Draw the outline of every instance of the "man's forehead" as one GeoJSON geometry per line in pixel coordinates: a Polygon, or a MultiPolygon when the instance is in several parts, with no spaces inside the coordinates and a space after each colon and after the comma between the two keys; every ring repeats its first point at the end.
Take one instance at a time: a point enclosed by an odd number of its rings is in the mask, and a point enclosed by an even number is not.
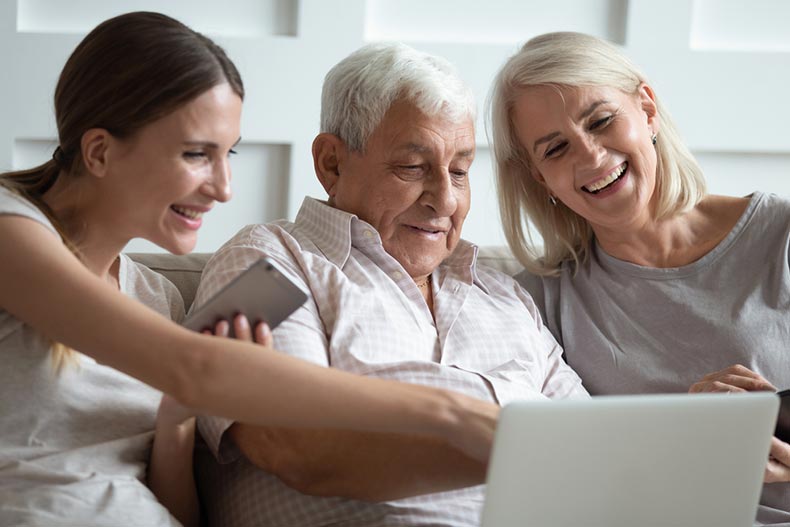
{"type": "Polygon", "coordinates": [[[405,153],[426,154],[432,152],[438,147],[444,149],[451,148],[456,150],[454,156],[467,157],[474,156],[475,146],[475,134],[474,123],[468,118],[453,120],[440,116],[428,117],[423,114],[415,119],[404,118],[403,120],[389,122],[389,130],[381,137],[387,144],[389,150],[396,153],[405,153]]]}
{"type": "MultiPolygon", "coordinates": [[[[429,153],[434,149],[433,145],[426,143],[410,141],[409,142],[394,145],[394,151],[408,153],[416,153],[420,154],[429,153]]],[[[472,157],[474,154],[474,142],[469,147],[455,153],[455,155],[461,157],[472,157]]]]}

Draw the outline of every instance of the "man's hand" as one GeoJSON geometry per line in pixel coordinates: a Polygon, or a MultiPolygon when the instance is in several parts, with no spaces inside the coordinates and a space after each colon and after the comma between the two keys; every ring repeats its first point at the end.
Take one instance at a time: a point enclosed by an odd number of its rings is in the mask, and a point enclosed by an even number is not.
{"type": "Polygon", "coordinates": [[[384,501],[461,488],[484,483],[487,465],[470,458],[441,440],[417,436],[332,430],[303,430],[260,427],[236,423],[227,432],[249,460],[258,467],[277,477],[287,485],[304,494],[319,496],[339,496],[368,501],[384,501]]]}

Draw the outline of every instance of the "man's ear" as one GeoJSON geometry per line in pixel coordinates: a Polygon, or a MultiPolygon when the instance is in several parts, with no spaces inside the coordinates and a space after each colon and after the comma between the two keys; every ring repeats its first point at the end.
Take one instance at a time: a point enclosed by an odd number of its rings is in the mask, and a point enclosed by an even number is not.
{"type": "Polygon", "coordinates": [[[340,166],[348,152],[346,145],[338,136],[328,133],[321,133],[314,140],[312,146],[312,151],[315,171],[318,178],[331,200],[335,196],[337,183],[340,176],[340,166]]]}
{"type": "Polygon", "coordinates": [[[84,167],[91,174],[98,177],[102,177],[107,173],[109,153],[108,151],[113,138],[107,130],[99,128],[93,128],[86,131],[81,138],[81,154],[84,167]]]}

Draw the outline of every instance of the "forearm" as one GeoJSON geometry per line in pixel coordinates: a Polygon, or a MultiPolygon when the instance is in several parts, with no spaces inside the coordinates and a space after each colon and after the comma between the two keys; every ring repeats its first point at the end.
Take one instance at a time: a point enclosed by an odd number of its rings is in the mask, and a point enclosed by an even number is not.
{"type": "Polygon", "coordinates": [[[239,421],[273,426],[338,428],[384,432],[421,433],[452,440],[479,459],[487,457],[498,410],[493,406],[439,390],[360,377],[276,353],[263,352],[254,344],[192,333],[120,293],[89,272],[46,228],[23,218],[0,218],[0,253],[9,257],[0,258],[0,306],[49,337],[176,397],[180,402],[209,414],[226,416],[239,421]]]}
{"type": "Polygon", "coordinates": [[[310,431],[287,429],[264,428],[237,424],[229,429],[229,434],[246,456],[255,464],[302,493],[319,496],[338,496],[370,501],[384,501],[461,488],[482,483],[485,477],[486,465],[469,458],[443,441],[419,436],[327,430],[310,431]]]}
{"type": "Polygon", "coordinates": [[[195,486],[193,470],[193,454],[195,427],[195,419],[191,418],[179,424],[157,422],[148,473],[148,485],[157,498],[184,527],[197,527],[199,523],[199,502],[195,486]]]}

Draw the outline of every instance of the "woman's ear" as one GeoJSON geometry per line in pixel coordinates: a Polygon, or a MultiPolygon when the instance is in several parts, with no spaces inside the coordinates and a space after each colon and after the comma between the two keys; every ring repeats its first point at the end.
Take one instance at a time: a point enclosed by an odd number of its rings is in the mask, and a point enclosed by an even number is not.
{"type": "Polygon", "coordinates": [[[647,123],[653,135],[657,134],[659,132],[660,124],[658,114],[657,100],[654,92],[648,84],[642,82],[638,89],[638,96],[641,109],[645,112],[647,119],[647,123]]]}
{"type": "Polygon", "coordinates": [[[545,188],[547,188],[545,180],[540,172],[533,168],[533,169],[530,170],[530,174],[532,178],[545,188]]]}
{"type": "Polygon", "coordinates": [[[81,138],[81,154],[84,167],[91,174],[98,177],[103,177],[107,173],[108,163],[108,150],[113,139],[111,135],[107,130],[99,128],[93,128],[86,131],[81,138]]]}
{"type": "Polygon", "coordinates": [[[321,133],[314,140],[312,146],[312,151],[314,163],[314,169],[319,180],[331,200],[334,196],[336,192],[337,183],[340,176],[340,166],[344,158],[347,154],[348,150],[345,144],[338,136],[328,133],[321,133]]]}

